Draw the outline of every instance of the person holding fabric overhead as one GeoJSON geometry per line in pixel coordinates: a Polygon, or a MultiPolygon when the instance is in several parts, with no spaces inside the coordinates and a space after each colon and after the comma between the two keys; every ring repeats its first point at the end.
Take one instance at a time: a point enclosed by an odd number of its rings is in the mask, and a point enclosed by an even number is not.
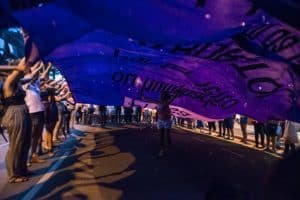
{"type": "Polygon", "coordinates": [[[175,91],[177,92],[172,96],[167,92],[162,92],[160,95],[160,102],[158,103],[157,112],[158,119],[157,122],[157,127],[159,131],[160,137],[160,143],[161,149],[159,153],[159,156],[164,156],[166,153],[166,146],[165,137],[167,137],[168,145],[168,146],[172,145],[172,142],[170,134],[170,130],[172,125],[171,116],[171,111],[169,105],[173,102],[175,98],[179,96],[179,91],[175,91]]]}
{"type": "Polygon", "coordinates": [[[18,65],[18,67],[10,73],[4,82],[2,92],[3,92],[4,100],[7,109],[3,117],[2,122],[3,125],[7,130],[9,137],[9,145],[8,150],[6,156],[6,165],[9,183],[17,183],[21,182],[28,181],[27,158],[30,146],[31,134],[31,124],[27,106],[26,106],[24,98],[25,98],[25,92],[20,85],[20,80],[25,74],[25,73],[30,71],[30,67],[26,65],[25,60],[26,59],[22,59],[18,65]]]}
{"type": "Polygon", "coordinates": [[[152,99],[149,99],[145,98],[143,93],[140,94],[143,101],[150,102],[158,104],[156,110],[157,110],[156,115],[157,113],[157,128],[159,132],[160,136],[160,146],[161,148],[159,152],[159,157],[165,156],[166,154],[166,146],[165,137],[167,137],[168,142],[168,146],[172,145],[171,137],[170,134],[170,130],[172,125],[170,105],[181,93],[180,89],[176,90],[173,96],[171,96],[169,92],[163,90],[160,94],[160,98],[159,102],[156,101],[152,99]]]}
{"type": "Polygon", "coordinates": [[[25,102],[28,108],[29,113],[31,120],[31,153],[30,158],[28,162],[28,166],[30,166],[32,162],[33,163],[42,163],[46,161],[44,160],[39,158],[37,154],[37,149],[40,139],[41,139],[44,126],[44,111],[45,109],[43,104],[41,100],[40,89],[40,80],[38,72],[43,66],[42,62],[41,65],[39,65],[37,69],[31,68],[32,72],[33,73],[27,74],[26,74],[25,78],[30,79],[28,80],[30,81],[23,85],[23,88],[26,93],[25,100],[25,102]]]}

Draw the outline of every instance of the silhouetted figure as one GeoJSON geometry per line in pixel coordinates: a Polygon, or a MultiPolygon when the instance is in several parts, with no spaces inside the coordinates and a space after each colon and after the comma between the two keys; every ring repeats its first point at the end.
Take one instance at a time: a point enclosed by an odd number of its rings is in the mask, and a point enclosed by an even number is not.
{"type": "Polygon", "coordinates": [[[140,123],[141,122],[142,108],[141,106],[137,106],[136,109],[136,116],[135,114],[136,118],[137,119],[135,119],[137,123],[140,123]]]}
{"type": "Polygon", "coordinates": [[[263,149],[265,146],[264,140],[265,130],[266,132],[265,128],[265,124],[264,122],[254,121],[254,128],[255,140],[255,144],[258,149],[259,147],[259,136],[260,138],[260,143],[263,149]]]}
{"type": "Polygon", "coordinates": [[[116,120],[117,124],[121,124],[122,120],[121,115],[121,106],[119,105],[117,106],[115,106],[116,118],[116,120]]]}
{"type": "Polygon", "coordinates": [[[82,107],[79,106],[76,111],[75,118],[76,116],[76,122],[78,125],[81,121],[82,117],[82,107]]]}
{"type": "Polygon", "coordinates": [[[221,121],[218,121],[219,134],[217,135],[220,137],[225,137],[225,129],[226,131],[224,124],[224,120],[219,120],[221,121]]]}
{"type": "Polygon", "coordinates": [[[100,114],[100,122],[101,126],[105,126],[106,125],[107,115],[106,113],[107,111],[106,105],[101,105],[99,106],[100,114]]]}
{"type": "Polygon", "coordinates": [[[214,130],[212,131],[216,131],[216,125],[214,121],[209,121],[211,122],[208,122],[209,133],[211,136],[211,131],[214,130]]]}
{"type": "Polygon", "coordinates": [[[245,143],[246,145],[247,143],[247,131],[248,117],[244,116],[241,116],[240,121],[240,125],[242,133],[242,137],[241,142],[245,143]]]}
{"type": "Polygon", "coordinates": [[[92,123],[93,115],[95,110],[93,105],[91,105],[93,104],[89,105],[88,109],[88,113],[87,120],[88,125],[91,125],[92,123]]]}
{"type": "Polygon", "coordinates": [[[227,133],[227,138],[225,139],[230,139],[234,140],[234,122],[235,116],[230,117],[226,118],[224,120],[224,125],[226,129],[227,133]]]}

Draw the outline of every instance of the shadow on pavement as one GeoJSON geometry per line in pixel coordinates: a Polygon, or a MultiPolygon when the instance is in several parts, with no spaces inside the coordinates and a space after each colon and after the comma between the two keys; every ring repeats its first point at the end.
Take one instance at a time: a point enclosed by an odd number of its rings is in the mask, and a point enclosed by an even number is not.
{"type": "MultiPolygon", "coordinates": [[[[139,129],[132,128],[124,130],[99,132],[95,131],[85,132],[85,138],[72,144],[69,148],[73,150],[72,154],[65,159],[57,172],[46,184],[36,197],[40,199],[118,199],[141,199],[145,200],[160,199],[180,199],[199,200],[203,199],[206,192],[216,188],[222,189],[229,185],[236,186],[232,188],[242,192],[247,191],[245,195],[250,196],[249,199],[261,199],[263,183],[267,170],[273,164],[274,160],[266,161],[266,157],[258,152],[211,139],[203,136],[196,136],[202,139],[200,143],[189,134],[178,133],[173,135],[173,145],[167,156],[158,159],[159,143],[158,133],[154,133],[151,128],[139,129]],[[245,158],[238,157],[222,150],[226,147],[234,151],[239,151],[246,154],[245,158]]],[[[19,197],[26,192],[12,197],[19,197]]]]}

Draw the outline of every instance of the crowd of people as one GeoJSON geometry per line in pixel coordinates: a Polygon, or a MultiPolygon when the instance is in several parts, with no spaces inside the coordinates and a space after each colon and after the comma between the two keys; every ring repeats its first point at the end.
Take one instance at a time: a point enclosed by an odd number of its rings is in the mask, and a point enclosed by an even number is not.
{"type": "Polygon", "coordinates": [[[50,63],[46,66],[40,61],[34,64],[27,62],[24,58],[18,62],[18,66],[12,66],[9,68],[1,69],[1,114],[1,126],[7,130],[9,141],[9,145],[5,160],[9,183],[17,183],[27,181],[30,174],[28,168],[34,163],[44,163],[45,161],[38,156],[46,152],[49,156],[53,156],[53,143],[60,140],[59,135],[64,134],[65,138],[70,131],[69,129],[70,117],[66,117],[74,110],[74,101],[68,87],[67,83],[63,80],[53,80],[49,79],[49,74],[52,64],[50,63]],[[45,136],[45,142],[42,146],[42,139],[43,131],[45,136]]]}
{"type": "MultiPolygon", "coordinates": [[[[281,141],[284,141],[284,155],[288,155],[290,152],[294,152],[296,150],[296,146],[299,142],[297,131],[300,131],[300,125],[297,123],[289,121],[280,121],[270,120],[266,122],[262,122],[254,120],[242,115],[234,115],[219,121],[209,121],[207,122],[199,120],[179,118],[172,116],[170,109],[168,124],[168,130],[170,129],[172,125],[180,126],[195,129],[199,129],[200,133],[204,133],[203,129],[207,129],[207,134],[212,135],[213,132],[219,137],[230,140],[237,140],[235,133],[237,130],[241,133],[240,142],[247,144],[249,143],[249,134],[254,134],[255,147],[264,149],[266,151],[276,153],[278,149],[281,149],[281,141]],[[249,126],[253,126],[250,132],[249,130],[249,126]]],[[[99,124],[104,127],[107,123],[114,124],[133,124],[131,123],[140,124],[138,123],[148,124],[160,130],[162,129],[160,118],[164,119],[158,107],[154,109],[138,106],[129,106],[125,107],[121,106],[103,106],[84,104],[80,104],[76,110],[76,119],[77,123],[89,125],[94,125],[99,124]]],[[[170,134],[167,130],[166,134],[162,133],[161,138],[167,137],[168,143],[171,143],[170,134]]],[[[165,144],[161,143],[162,149],[165,149],[165,144]]],[[[156,103],[160,106],[159,102],[156,103]]],[[[165,153],[161,153],[162,156],[165,153]]]]}
{"type": "Polygon", "coordinates": [[[196,128],[200,129],[200,133],[207,126],[209,136],[214,131],[218,137],[224,137],[225,139],[234,140],[236,139],[234,132],[236,131],[234,123],[238,123],[240,127],[241,137],[240,142],[247,144],[249,141],[248,136],[250,133],[247,126],[253,126],[254,132],[255,148],[264,148],[265,151],[276,153],[279,148],[281,148],[280,141],[284,140],[284,156],[296,150],[296,146],[299,142],[298,133],[296,133],[300,131],[300,124],[298,123],[286,120],[287,121],[282,121],[270,120],[266,122],[262,122],[250,119],[246,116],[240,115],[238,119],[234,116],[218,121],[214,121],[204,122],[200,120],[191,120],[179,119],[177,123],[181,126],[185,126],[192,128],[196,128]],[[183,123],[187,121],[186,125],[183,123]]]}
{"type": "Polygon", "coordinates": [[[218,137],[224,137],[225,139],[232,140],[236,139],[234,124],[239,122],[242,135],[241,142],[248,144],[248,131],[247,126],[250,124],[254,126],[255,144],[256,148],[265,148],[266,151],[276,152],[278,142],[280,137],[284,138],[285,143],[284,154],[287,155],[290,151],[294,152],[298,141],[297,132],[299,128],[298,124],[294,122],[288,121],[283,122],[271,120],[266,122],[262,122],[251,120],[251,124],[248,117],[242,116],[237,120],[234,115],[222,120],[205,122],[200,120],[185,119],[172,116],[171,110],[169,106],[172,102],[179,95],[179,91],[174,94],[170,94],[166,92],[161,93],[160,100],[156,102],[157,107],[152,110],[146,106],[133,105],[123,106],[119,105],[113,106],[85,104],[75,104],[75,103],[65,79],[53,80],[49,78],[49,73],[52,66],[50,62],[46,67],[42,62],[38,62],[34,65],[27,63],[22,59],[17,66],[0,72],[2,82],[1,92],[2,116],[2,127],[7,130],[9,138],[9,146],[6,157],[6,166],[10,184],[14,183],[27,181],[29,173],[28,168],[34,163],[41,163],[46,162],[39,156],[46,152],[49,156],[53,156],[53,143],[61,141],[62,136],[66,138],[75,123],[86,125],[99,125],[103,127],[108,123],[120,125],[121,124],[142,123],[150,125],[157,128],[160,135],[160,147],[159,156],[164,156],[172,142],[170,132],[173,123],[178,126],[186,126],[190,128],[199,128],[201,133],[206,126],[209,134],[216,133],[218,137]]]}

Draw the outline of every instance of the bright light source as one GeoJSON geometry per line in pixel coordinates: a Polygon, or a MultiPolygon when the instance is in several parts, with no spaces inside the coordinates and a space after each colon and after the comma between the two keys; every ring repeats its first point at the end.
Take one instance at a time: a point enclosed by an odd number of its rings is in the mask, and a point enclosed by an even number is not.
{"type": "Polygon", "coordinates": [[[205,13],[205,18],[208,19],[212,18],[211,17],[211,15],[207,13],[206,15],[205,13]]]}

